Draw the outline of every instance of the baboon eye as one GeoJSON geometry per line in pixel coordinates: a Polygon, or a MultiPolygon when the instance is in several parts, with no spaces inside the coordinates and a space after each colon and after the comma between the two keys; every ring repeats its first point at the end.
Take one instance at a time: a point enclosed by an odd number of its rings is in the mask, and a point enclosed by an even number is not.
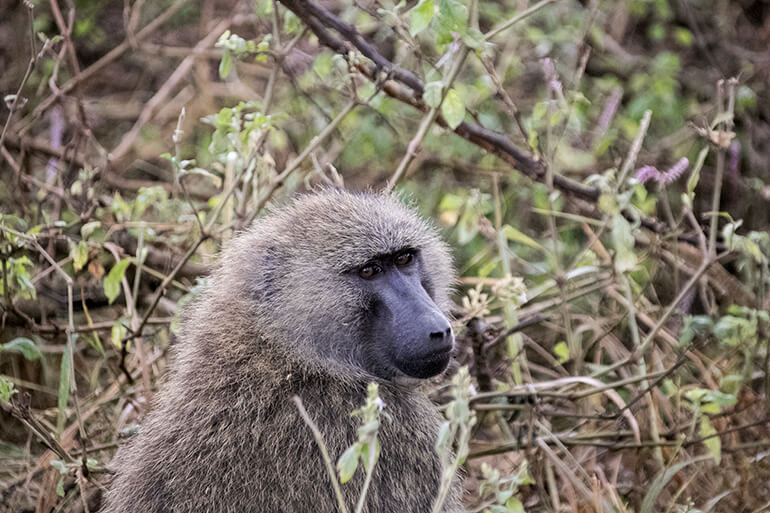
{"type": "Polygon", "coordinates": [[[395,262],[396,266],[401,267],[405,266],[411,263],[413,260],[414,254],[410,251],[406,251],[399,254],[395,257],[395,262]]]}
{"type": "Polygon", "coordinates": [[[368,279],[372,278],[375,275],[382,272],[382,268],[377,264],[371,263],[365,265],[359,269],[359,275],[361,278],[368,279]]]}

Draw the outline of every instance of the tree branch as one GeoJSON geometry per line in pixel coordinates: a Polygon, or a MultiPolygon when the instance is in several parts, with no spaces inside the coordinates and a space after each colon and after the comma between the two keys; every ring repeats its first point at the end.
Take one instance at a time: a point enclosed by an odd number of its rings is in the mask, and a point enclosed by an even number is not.
{"type": "MultiPolygon", "coordinates": [[[[342,55],[346,55],[353,50],[357,50],[375,64],[357,63],[358,69],[373,82],[381,81],[380,72],[385,71],[388,79],[384,91],[391,96],[424,112],[430,110],[422,100],[424,85],[414,74],[395,65],[379,53],[376,48],[359,33],[354,26],[346,23],[324,8],[311,2],[295,0],[279,0],[303,21],[313,32],[322,44],[342,55]],[[329,29],[336,31],[343,39],[332,34],[329,29]],[[412,91],[404,91],[400,84],[407,87],[412,91]]],[[[494,154],[533,180],[544,183],[546,173],[546,166],[544,162],[524,151],[520,150],[504,135],[482,127],[471,122],[463,121],[453,132],[479,147],[494,154]]],[[[561,175],[553,175],[554,186],[570,195],[594,202],[600,197],[599,188],[589,187],[561,175]]],[[[436,121],[443,127],[447,127],[445,120],[439,115],[436,121]]]]}

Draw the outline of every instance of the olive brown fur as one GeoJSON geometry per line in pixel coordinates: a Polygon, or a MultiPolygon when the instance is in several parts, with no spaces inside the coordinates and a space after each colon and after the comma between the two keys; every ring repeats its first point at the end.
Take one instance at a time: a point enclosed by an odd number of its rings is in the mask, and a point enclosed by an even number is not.
{"type": "MultiPolygon", "coordinates": [[[[333,462],[357,439],[358,419],[349,413],[365,404],[368,382],[376,382],[390,420],[382,418],[379,436],[381,451],[366,499],[365,512],[429,513],[438,492],[441,468],[434,446],[442,418],[420,388],[418,380],[444,370],[453,339],[446,317],[454,274],[449,251],[430,224],[392,196],[382,193],[354,193],[328,189],[298,197],[260,219],[227,246],[205,290],[185,309],[179,341],[173,346],[171,365],[153,408],[141,424],[139,434],[118,451],[113,463],[116,473],[102,510],[111,513],[196,512],[299,512],[330,513],[340,511],[318,447],[291,397],[297,395],[319,428],[333,462]]],[[[360,468],[351,480],[341,486],[348,509],[353,512],[365,475],[360,468]]],[[[457,478],[442,511],[460,512],[461,487],[457,478]]]]}

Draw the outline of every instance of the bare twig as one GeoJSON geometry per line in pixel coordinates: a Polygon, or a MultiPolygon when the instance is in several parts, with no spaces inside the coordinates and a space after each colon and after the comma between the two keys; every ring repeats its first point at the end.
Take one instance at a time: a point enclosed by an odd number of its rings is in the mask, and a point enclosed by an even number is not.
{"type": "Polygon", "coordinates": [[[253,221],[264,206],[269,201],[273,194],[283,183],[286,178],[299,167],[308,155],[330,135],[334,132],[341,122],[358,104],[358,100],[354,99],[349,102],[337,116],[325,127],[323,131],[312,139],[308,145],[295,159],[291,161],[281,173],[273,179],[267,188],[259,202],[246,222],[247,225],[253,221]]]}
{"type": "MultiPolygon", "coordinates": [[[[292,399],[296,405],[302,418],[305,423],[311,430],[317,445],[322,454],[322,458],[325,464],[326,470],[333,487],[341,513],[348,513],[348,509],[341,491],[340,485],[337,479],[332,461],[330,457],[321,433],[314,421],[310,417],[303,405],[302,399],[295,395],[292,399]]],[[[370,452],[374,455],[374,450],[370,452]]]]}
{"type": "Polygon", "coordinates": [[[144,315],[135,330],[135,335],[141,335],[143,329],[158,303],[165,290],[184,265],[194,254],[202,243],[210,237],[204,233],[187,251],[174,268],[157,288],[144,315]]]}
{"type": "Polygon", "coordinates": [[[556,1],[557,0],[541,0],[541,1],[519,13],[518,13],[495,28],[486,33],[484,36],[487,41],[490,41],[501,33],[527,17],[535,13],[547,5],[556,1]]]}

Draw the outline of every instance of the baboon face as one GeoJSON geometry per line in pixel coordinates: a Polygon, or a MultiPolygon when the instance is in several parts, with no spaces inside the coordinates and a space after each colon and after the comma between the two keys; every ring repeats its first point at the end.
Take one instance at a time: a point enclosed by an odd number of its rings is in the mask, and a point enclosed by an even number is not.
{"type": "Polygon", "coordinates": [[[223,272],[230,273],[233,288],[247,286],[244,296],[252,301],[255,322],[260,326],[262,336],[309,363],[316,364],[322,358],[326,367],[345,373],[362,371],[384,379],[425,378],[441,373],[449,363],[454,337],[446,315],[450,304],[448,293],[454,274],[447,246],[441,241],[432,225],[420,217],[410,208],[388,195],[327,190],[302,196],[255,223],[250,232],[243,235],[226,255],[223,272]]]}
{"type": "Polygon", "coordinates": [[[370,331],[370,346],[365,353],[368,366],[383,377],[390,377],[399,373],[415,378],[426,378],[439,374],[447,367],[453,347],[454,338],[450,324],[427,290],[423,268],[425,264],[417,248],[404,248],[395,252],[376,256],[357,269],[352,270],[356,277],[356,285],[364,292],[368,305],[366,326],[370,331]]]}

